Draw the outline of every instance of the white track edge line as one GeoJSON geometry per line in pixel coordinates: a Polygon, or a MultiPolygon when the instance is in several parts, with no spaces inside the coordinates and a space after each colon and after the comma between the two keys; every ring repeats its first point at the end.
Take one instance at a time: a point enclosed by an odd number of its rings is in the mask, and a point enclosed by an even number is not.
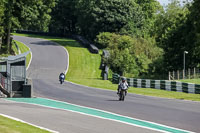
{"type": "MultiPolygon", "coordinates": [[[[65,71],[65,76],[67,74],[69,67],[69,54],[67,49],[63,46],[62,46],[66,52],[67,54],[67,67],[65,71]]],[[[61,46],[61,45],[60,44],[60,46],[61,46]]]]}
{"type": "Polygon", "coordinates": [[[94,108],[90,107],[83,106],[75,104],[74,104],[67,102],[56,100],[47,98],[39,97],[37,98],[41,98],[46,99],[58,102],[60,102],[72,105],[84,108],[86,108],[94,110],[103,112],[108,113],[110,114],[119,116],[124,117],[131,119],[136,119],[134,120],[142,121],[153,124],[165,127],[174,129],[182,131],[191,132],[189,133],[193,133],[195,132],[188,131],[186,130],[173,127],[172,127],[165,125],[157,123],[144,120],[131,117],[127,116],[114,113],[107,111],[94,108]]]}
{"type": "Polygon", "coordinates": [[[27,70],[28,70],[32,61],[32,52],[29,46],[28,46],[24,43],[20,41],[16,40],[19,42],[23,44],[28,47],[29,51],[30,51],[31,57],[28,65],[26,69],[27,70]]]}
{"type": "MultiPolygon", "coordinates": [[[[103,112],[118,116],[123,117],[125,117],[130,119],[134,119],[140,121],[146,122],[147,123],[154,124],[160,126],[166,127],[167,128],[171,128],[171,129],[183,131],[191,133],[196,133],[191,131],[186,130],[173,127],[171,127],[166,125],[160,124],[157,123],[144,120],[131,117],[130,117],[123,115],[118,114],[107,111],[102,110],[94,108],[83,106],[70,103],[57,100],[47,98],[39,97],[37,98],[41,98],[53,101],[64,103],[80,107],[85,108],[86,108],[94,110],[103,112]]],[[[86,116],[91,116],[104,119],[115,121],[123,123],[130,125],[133,125],[137,127],[140,127],[152,130],[161,131],[159,132],[170,133],[162,130],[151,128],[150,128],[143,126],[133,124],[125,122],[119,120],[115,120],[107,118],[99,117],[100,116],[91,115],[84,113],[79,112],[77,111],[73,111],[65,109],[55,108],[57,107],[51,107],[43,105],[29,103],[23,102],[12,101],[14,102],[21,103],[30,104],[34,105],[41,106],[45,107],[50,108],[61,110],[65,110],[81,114],[88,115],[86,116]]]]}
{"type": "Polygon", "coordinates": [[[10,116],[0,113],[0,115],[10,119],[24,123],[38,128],[48,131],[54,133],[58,133],[60,132],[56,131],[46,128],[36,125],[30,123],[22,120],[15,117],[10,116]]]}
{"type": "Polygon", "coordinates": [[[131,123],[125,122],[118,120],[111,119],[98,116],[94,115],[92,115],[85,113],[80,112],[66,109],[62,109],[54,107],[52,107],[44,105],[36,104],[32,103],[20,102],[15,101],[11,101],[11,102],[20,103],[33,105],[37,106],[42,107],[53,109],[60,110],[68,111],[74,113],[78,113],[79,114],[88,116],[97,118],[102,119],[109,120],[122,123],[129,125],[132,125],[133,126],[147,129],[161,132],[166,133],[171,133],[169,132],[168,132],[161,130],[147,127],[138,125],[137,124],[133,124],[131,123]]]}

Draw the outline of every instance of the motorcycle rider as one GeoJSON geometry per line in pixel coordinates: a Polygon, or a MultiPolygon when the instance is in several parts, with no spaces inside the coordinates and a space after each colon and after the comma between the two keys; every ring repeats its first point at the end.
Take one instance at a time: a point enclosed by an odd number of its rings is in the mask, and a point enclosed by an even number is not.
{"type": "Polygon", "coordinates": [[[127,82],[125,77],[122,77],[120,82],[119,83],[117,91],[118,91],[117,94],[119,94],[121,90],[121,89],[126,90],[125,92],[125,96],[127,94],[127,90],[129,86],[127,82]]]}
{"type": "Polygon", "coordinates": [[[63,72],[61,73],[60,73],[59,78],[60,82],[62,79],[64,82],[65,77],[65,74],[63,72]]]}

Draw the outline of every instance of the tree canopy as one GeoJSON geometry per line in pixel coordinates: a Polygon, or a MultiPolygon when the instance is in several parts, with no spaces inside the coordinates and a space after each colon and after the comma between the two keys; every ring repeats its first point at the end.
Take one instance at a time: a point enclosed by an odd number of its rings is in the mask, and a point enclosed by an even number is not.
{"type": "Polygon", "coordinates": [[[200,0],[193,0],[193,2],[184,4],[180,4],[178,0],[171,0],[171,3],[164,7],[161,6],[157,0],[74,0],[21,0],[0,0],[0,37],[2,38],[3,44],[0,43],[0,48],[6,47],[8,52],[10,51],[10,32],[14,29],[48,32],[52,32],[58,35],[66,36],[76,34],[81,35],[93,43],[94,43],[100,48],[104,48],[109,50],[111,54],[111,58],[107,61],[114,72],[129,74],[136,76],[149,75],[157,75],[161,72],[167,73],[170,70],[182,69],[183,65],[183,52],[188,51],[186,66],[189,67],[200,67],[200,15],[199,10],[200,4],[200,0]]]}
{"type": "Polygon", "coordinates": [[[0,3],[1,3],[0,14],[0,34],[2,37],[3,45],[6,45],[8,53],[11,51],[10,33],[12,29],[18,28],[26,30],[43,31],[48,31],[48,27],[49,23],[51,17],[50,16],[51,8],[53,8],[55,4],[55,0],[33,0],[29,1],[25,0],[6,0],[8,1],[1,0],[0,3]]]}
{"type": "Polygon", "coordinates": [[[137,38],[126,35],[122,35],[111,33],[102,33],[97,36],[97,38],[96,42],[103,47],[108,49],[110,52],[110,56],[107,61],[107,64],[116,72],[121,73],[119,74],[124,75],[128,74],[133,76],[136,77],[146,74],[148,72],[149,66],[154,61],[161,55],[162,50],[156,46],[154,42],[151,41],[153,40],[146,40],[142,38],[137,38]]]}

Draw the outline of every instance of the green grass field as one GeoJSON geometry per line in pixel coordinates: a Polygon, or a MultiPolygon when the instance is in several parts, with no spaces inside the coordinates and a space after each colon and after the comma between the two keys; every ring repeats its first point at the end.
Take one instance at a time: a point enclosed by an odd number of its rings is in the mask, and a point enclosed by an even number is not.
{"type": "Polygon", "coordinates": [[[4,117],[0,115],[0,133],[49,133],[48,131],[40,129],[30,125],[20,122],[4,117]]]}
{"type": "MultiPolygon", "coordinates": [[[[14,34],[16,35],[41,38],[53,41],[63,46],[68,50],[69,54],[69,69],[66,78],[69,81],[80,84],[92,87],[100,88],[105,89],[116,90],[117,88],[117,84],[112,84],[112,82],[108,80],[102,80],[100,67],[101,55],[99,54],[93,54],[89,52],[87,48],[82,47],[80,44],[75,41],[71,39],[62,38],[58,38],[45,36],[30,35],[22,34],[14,34]]],[[[179,92],[174,92],[162,90],[153,89],[149,88],[138,88],[130,87],[129,89],[129,93],[133,93],[138,94],[152,96],[169,98],[182,99],[189,100],[200,101],[200,95],[198,94],[190,94],[179,92]]]]}

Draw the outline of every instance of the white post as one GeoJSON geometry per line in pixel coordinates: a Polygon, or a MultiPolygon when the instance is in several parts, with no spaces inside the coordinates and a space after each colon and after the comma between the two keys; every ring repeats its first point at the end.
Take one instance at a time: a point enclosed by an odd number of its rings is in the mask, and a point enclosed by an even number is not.
{"type": "Polygon", "coordinates": [[[184,66],[182,67],[184,68],[183,73],[184,71],[183,75],[183,79],[185,79],[185,54],[188,54],[188,51],[184,51],[184,55],[182,56],[184,56],[183,63],[184,66]]]}
{"type": "Polygon", "coordinates": [[[189,80],[190,78],[190,67],[188,70],[189,80]]]}
{"type": "Polygon", "coordinates": [[[178,80],[180,79],[179,76],[179,70],[177,70],[178,80]]]}

